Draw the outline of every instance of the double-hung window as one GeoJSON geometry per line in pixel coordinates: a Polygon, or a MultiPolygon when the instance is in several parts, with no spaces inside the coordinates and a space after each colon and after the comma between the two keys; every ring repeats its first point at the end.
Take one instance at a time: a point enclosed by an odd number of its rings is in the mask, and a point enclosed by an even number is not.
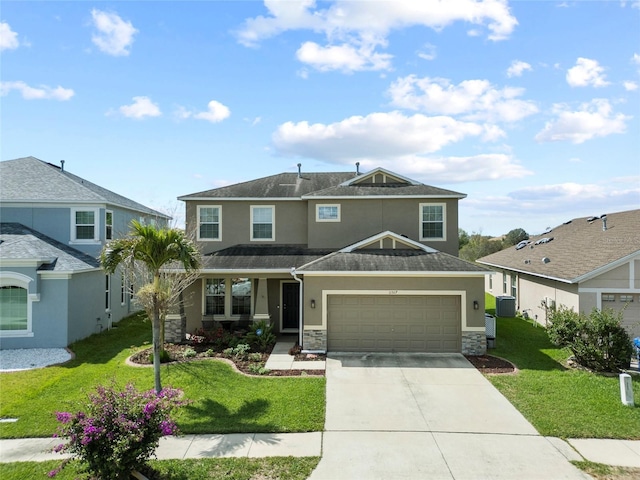
{"type": "Polygon", "coordinates": [[[251,206],[251,240],[258,241],[271,241],[275,240],[275,219],[274,206],[251,206]]]}
{"type": "Polygon", "coordinates": [[[108,240],[112,240],[113,238],[113,212],[111,211],[106,211],[105,222],[105,239],[108,240]]]}
{"type": "Polygon", "coordinates": [[[316,222],[340,222],[340,205],[336,204],[320,204],[316,206],[316,222]]]}
{"type": "Polygon", "coordinates": [[[28,292],[26,288],[10,285],[0,287],[0,332],[4,333],[8,332],[29,331],[28,304],[28,292]]]}
{"type": "Polygon", "coordinates": [[[198,206],[198,240],[213,241],[217,241],[221,240],[221,206],[198,206]]]}
{"type": "Polygon", "coordinates": [[[71,233],[71,238],[72,242],[85,243],[94,243],[99,242],[99,230],[98,225],[99,209],[86,209],[76,208],[71,211],[72,218],[71,233]]]}
{"type": "Polygon", "coordinates": [[[223,316],[226,318],[250,315],[251,309],[252,281],[248,278],[207,278],[205,282],[205,296],[204,315],[210,315],[223,316]]]}
{"type": "Polygon", "coordinates": [[[424,204],[420,204],[420,240],[446,240],[446,227],[445,223],[446,213],[446,208],[445,204],[424,204]]]}
{"type": "Polygon", "coordinates": [[[205,315],[225,315],[225,279],[219,278],[207,278],[205,286],[205,315]]]}

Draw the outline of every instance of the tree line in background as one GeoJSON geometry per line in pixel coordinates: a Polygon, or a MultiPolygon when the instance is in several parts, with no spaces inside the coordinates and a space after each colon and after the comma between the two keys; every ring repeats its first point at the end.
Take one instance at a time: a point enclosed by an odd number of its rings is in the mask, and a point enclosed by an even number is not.
{"type": "Polygon", "coordinates": [[[521,241],[529,239],[529,235],[523,228],[517,228],[500,237],[496,237],[484,236],[480,233],[467,233],[464,229],[459,229],[459,257],[468,261],[474,262],[479,258],[518,244],[521,241]]]}

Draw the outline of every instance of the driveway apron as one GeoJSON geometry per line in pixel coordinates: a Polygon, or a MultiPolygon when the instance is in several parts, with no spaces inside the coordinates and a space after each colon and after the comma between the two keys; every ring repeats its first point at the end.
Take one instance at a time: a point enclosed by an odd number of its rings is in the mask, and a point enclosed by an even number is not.
{"type": "Polygon", "coordinates": [[[460,354],[330,354],[326,364],[327,392],[326,422],[323,437],[323,457],[309,480],[442,479],[585,479],[591,478],[572,465],[550,441],[539,435],[533,426],[460,354]]]}

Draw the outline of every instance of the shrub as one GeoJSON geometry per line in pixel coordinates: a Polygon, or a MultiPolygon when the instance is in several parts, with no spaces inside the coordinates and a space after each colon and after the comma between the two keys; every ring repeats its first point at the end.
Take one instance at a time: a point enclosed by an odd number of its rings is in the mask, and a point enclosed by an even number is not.
{"type": "Polygon", "coordinates": [[[632,354],[632,348],[631,339],[621,323],[622,313],[611,310],[602,310],[594,309],[589,316],[581,314],[562,306],[559,309],[550,313],[550,325],[548,329],[549,338],[556,345],[569,348],[579,364],[594,371],[601,372],[616,372],[629,367],[632,354]]]}
{"type": "MultiPolygon", "coordinates": [[[[160,354],[160,362],[163,363],[167,363],[171,361],[172,360],[168,351],[164,350],[162,350],[160,354]]],[[[152,351],[149,357],[150,358],[150,362],[153,363],[154,359],[154,355],[152,351]]]]}
{"type": "Polygon", "coordinates": [[[264,364],[260,363],[261,364],[253,364],[249,365],[248,369],[251,373],[260,375],[264,375],[270,372],[270,370],[265,368],[264,364]]]}
{"type": "MultiPolygon", "coordinates": [[[[177,427],[170,417],[172,410],[187,403],[180,399],[182,391],[166,387],[157,395],[154,390],[139,392],[129,383],[122,392],[112,387],[97,386],[96,392],[88,395],[87,412],[80,411],[76,413],[60,412],[56,414],[58,421],[62,423],[56,436],[68,438],[68,443],[58,445],[53,451],[70,453],[87,464],[89,472],[102,479],[128,479],[131,471],[140,468],[154,453],[162,436],[177,434],[177,427]]],[[[65,464],[49,473],[50,477],[55,476],[65,464]]]]}
{"type": "Polygon", "coordinates": [[[276,343],[276,337],[273,333],[273,326],[262,319],[261,321],[252,323],[249,327],[249,331],[245,337],[248,342],[253,345],[255,350],[262,352],[265,352],[270,347],[276,343]]]}
{"type": "Polygon", "coordinates": [[[262,354],[257,352],[253,352],[248,354],[248,360],[254,362],[260,362],[262,359],[262,354]]]}
{"type": "Polygon", "coordinates": [[[183,353],[183,357],[186,358],[193,358],[197,356],[197,351],[192,348],[186,348],[183,353]]]}

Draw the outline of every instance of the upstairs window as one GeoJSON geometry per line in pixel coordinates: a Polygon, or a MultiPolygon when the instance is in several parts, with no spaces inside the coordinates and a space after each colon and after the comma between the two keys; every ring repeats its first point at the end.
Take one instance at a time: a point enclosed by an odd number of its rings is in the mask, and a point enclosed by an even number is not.
{"type": "Polygon", "coordinates": [[[105,224],[105,239],[108,240],[112,240],[113,238],[113,212],[111,211],[106,211],[105,224]]]}
{"type": "Polygon", "coordinates": [[[274,215],[275,206],[251,206],[251,240],[262,241],[270,241],[275,240],[274,215]]]}
{"type": "Polygon", "coordinates": [[[198,240],[221,240],[221,206],[198,206],[198,240]]]}
{"type": "Polygon", "coordinates": [[[445,204],[420,204],[420,240],[446,240],[445,234],[446,230],[445,225],[445,215],[446,213],[445,204]]]}
{"type": "Polygon", "coordinates": [[[340,205],[316,205],[316,222],[340,222],[340,205]]]}
{"type": "Polygon", "coordinates": [[[71,240],[80,243],[90,243],[99,242],[97,222],[98,214],[98,209],[72,209],[72,225],[71,240]]]}

